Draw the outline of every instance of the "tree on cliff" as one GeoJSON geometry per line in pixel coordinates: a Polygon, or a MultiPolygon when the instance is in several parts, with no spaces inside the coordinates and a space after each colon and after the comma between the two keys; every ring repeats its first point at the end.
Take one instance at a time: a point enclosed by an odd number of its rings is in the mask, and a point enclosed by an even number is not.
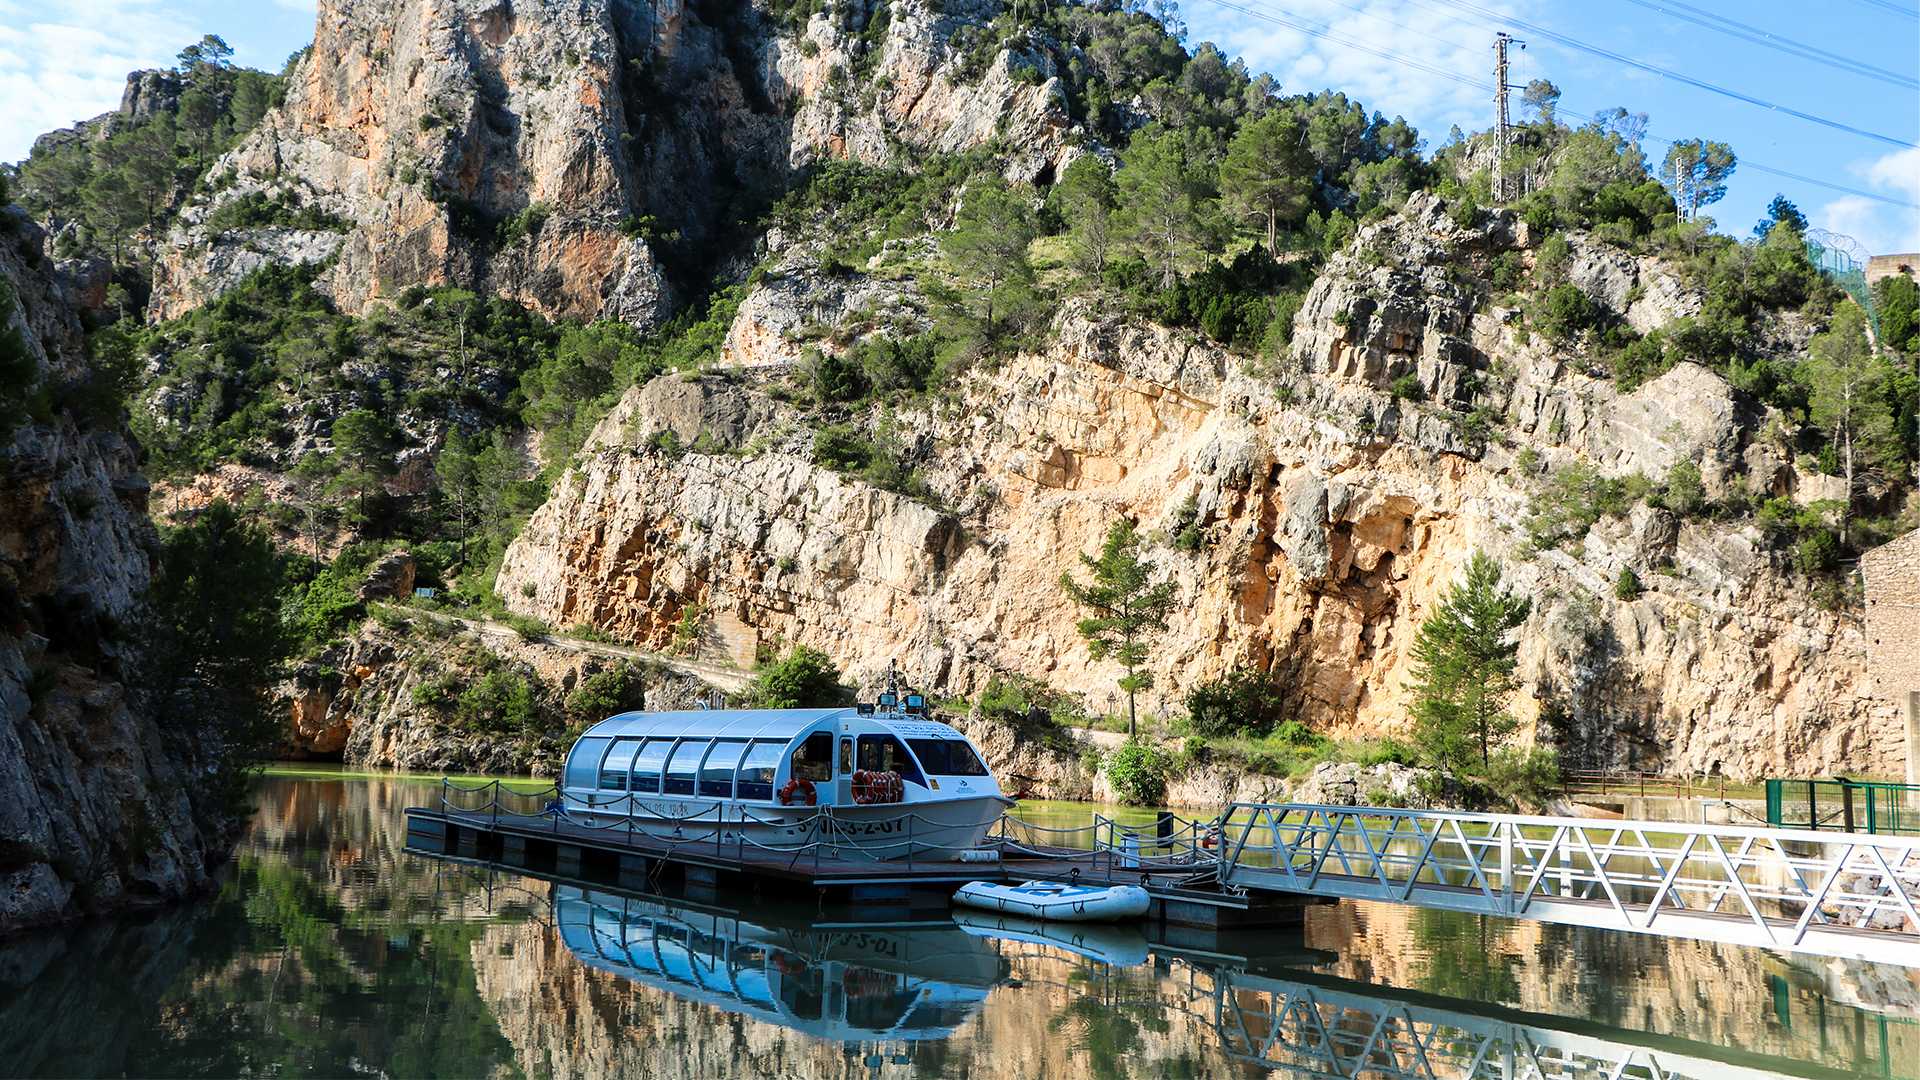
{"type": "Polygon", "coordinates": [[[1476,751],[1482,771],[1491,764],[1492,748],[1512,734],[1518,723],[1506,710],[1507,701],[1517,688],[1517,641],[1510,636],[1531,614],[1531,602],[1502,587],[1500,566],[1492,559],[1477,551],[1469,561],[1465,577],[1451,588],[1437,608],[1421,624],[1411,651],[1415,662],[1415,738],[1423,753],[1434,765],[1455,773],[1471,771],[1476,751]]]}
{"type": "Polygon", "coordinates": [[[1208,230],[1207,213],[1211,195],[1204,166],[1189,133],[1182,130],[1149,128],[1135,135],[1126,152],[1117,180],[1127,238],[1143,260],[1159,273],[1161,289],[1171,289],[1178,282],[1180,264],[1194,250],[1205,246],[1208,230]]]}
{"type": "Polygon", "coordinates": [[[1844,303],[1837,309],[1831,328],[1811,340],[1806,367],[1811,390],[1808,415],[1814,424],[1827,432],[1837,447],[1846,489],[1841,525],[1841,541],[1849,543],[1852,511],[1860,471],[1897,463],[1901,451],[1895,418],[1886,390],[1894,369],[1868,342],[1865,312],[1858,304],[1844,303]]]}
{"type": "Polygon", "coordinates": [[[1672,193],[1683,218],[1689,221],[1697,218],[1700,208],[1715,202],[1725,195],[1727,181],[1737,165],[1737,156],[1726,143],[1696,139],[1674,142],[1663,162],[1660,178],[1672,193]]]}
{"type": "Polygon", "coordinates": [[[1172,582],[1151,582],[1152,568],[1139,556],[1140,536],[1134,523],[1122,517],[1109,528],[1099,557],[1082,554],[1080,558],[1093,575],[1092,583],[1082,586],[1070,572],[1063,573],[1060,586],[1075,603],[1095,613],[1076,624],[1093,660],[1114,659],[1127,670],[1118,684],[1128,695],[1129,738],[1135,736],[1137,727],[1136,692],[1152,686],[1152,674],[1138,669],[1149,658],[1148,641],[1166,628],[1166,618],[1175,603],[1172,582]]]}
{"type": "Polygon", "coordinates": [[[1227,204],[1238,215],[1261,220],[1269,253],[1277,255],[1279,227],[1302,219],[1309,208],[1315,165],[1298,121],[1290,110],[1274,110],[1241,126],[1230,145],[1220,170],[1220,185],[1227,204]]]}
{"type": "Polygon", "coordinates": [[[1013,191],[997,174],[970,182],[953,229],[941,237],[941,248],[955,274],[970,286],[961,305],[979,322],[980,336],[989,343],[997,338],[1004,322],[1026,304],[1034,273],[1026,251],[1037,235],[1037,227],[1025,197],[1013,191]]]}

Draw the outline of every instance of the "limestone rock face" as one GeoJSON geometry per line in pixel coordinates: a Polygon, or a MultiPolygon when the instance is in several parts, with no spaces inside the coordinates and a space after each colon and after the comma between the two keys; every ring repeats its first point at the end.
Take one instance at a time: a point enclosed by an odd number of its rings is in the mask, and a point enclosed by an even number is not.
{"type": "Polygon", "coordinates": [[[799,36],[785,35],[750,3],[714,8],[620,0],[321,0],[313,49],[294,68],[286,102],[212,169],[211,193],[183,211],[156,268],[150,315],[171,318],[206,302],[261,266],[330,263],[319,285],[350,313],[414,286],[462,284],[519,301],[549,315],[656,323],[678,304],[673,274],[704,282],[721,259],[744,249],[747,238],[727,233],[728,222],[781,191],[793,168],[826,157],[912,168],[916,152],[962,151],[999,139],[1019,149],[1009,170],[1024,180],[1053,175],[1076,152],[1063,92],[1044,52],[999,51],[982,73],[967,71],[952,35],[990,23],[998,5],[951,5],[941,14],[923,0],[899,0],[882,8],[857,3],[814,17],[799,36]],[[250,195],[318,209],[346,222],[343,233],[264,226],[220,232],[208,219],[221,204],[250,195]]]}
{"type": "MultiPolygon", "coordinates": [[[[180,745],[151,720],[139,700],[134,645],[155,548],[136,451],[117,425],[59,410],[49,422],[29,422],[0,446],[0,931],[182,895],[209,883],[207,868],[221,838],[208,834],[189,797],[196,780],[194,747],[180,745]]],[[[88,362],[74,302],[77,289],[40,256],[40,233],[18,218],[0,247],[0,275],[18,300],[0,319],[20,332],[45,379],[80,378],[88,362]]]]}
{"type": "MultiPolygon", "coordinates": [[[[880,435],[906,448],[933,493],[924,499],[882,490],[813,463],[810,435],[773,420],[730,452],[661,453],[634,416],[779,415],[775,401],[751,408],[756,372],[630,394],[507,553],[498,588],[511,608],[558,625],[586,622],[658,647],[690,611],[760,645],[800,642],[826,649],[855,681],[870,686],[892,660],[930,693],[975,694],[995,672],[1015,672],[1088,695],[1092,708],[1123,708],[1112,664],[1090,662],[1059,584],[1120,514],[1139,522],[1158,570],[1177,587],[1177,614],[1156,646],[1145,710],[1173,711],[1186,687],[1244,664],[1274,672],[1298,718],[1335,733],[1392,732],[1406,723],[1414,630],[1476,549],[1494,554],[1536,609],[1520,640],[1526,689],[1514,705],[1538,740],[1559,745],[1572,765],[1757,775],[1829,770],[1893,771],[1900,754],[1888,707],[1869,698],[1863,635],[1855,617],[1808,603],[1809,586],[1754,528],[1639,506],[1630,517],[1600,520],[1579,544],[1535,552],[1524,528],[1544,471],[1583,460],[1605,475],[1643,474],[1657,483],[1681,460],[1697,463],[1707,487],[1796,481],[1752,474],[1775,455],[1723,379],[1685,364],[1627,395],[1537,337],[1523,343],[1471,277],[1445,269],[1514,239],[1519,225],[1499,215],[1462,230],[1423,194],[1401,215],[1366,228],[1311,288],[1294,328],[1292,368],[1268,373],[1191,336],[1072,301],[1058,314],[1043,347],[965,376],[950,401],[898,413],[880,435]],[[1631,601],[1613,595],[1622,568],[1632,568],[1645,590],[1631,601]],[[1173,546],[1170,533],[1193,526],[1203,539],[1198,552],[1173,546]],[[1388,391],[1410,373],[1426,391],[1412,399],[1388,391]]],[[[800,298],[762,283],[739,309],[760,328],[805,323],[800,298]]]]}
{"type": "MultiPolygon", "coordinates": [[[[429,683],[468,688],[494,670],[503,670],[527,681],[543,716],[555,716],[580,680],[624,662],[615,649],[560,642],[526,641],[504,628],[496,631],[424,614],[364,624],[351,638],[326,650],[280,689],[290,719],[286,753],[297,757],[336,758],[360,767],[446,772],[555,774],[570,744],[553,733],[505,735],[460,722],[453,709],[415,692],[429,683]]],[[[644,677],[647,708],[687,708],[711,689],[699,676],[648,663],[644,677]]]]}

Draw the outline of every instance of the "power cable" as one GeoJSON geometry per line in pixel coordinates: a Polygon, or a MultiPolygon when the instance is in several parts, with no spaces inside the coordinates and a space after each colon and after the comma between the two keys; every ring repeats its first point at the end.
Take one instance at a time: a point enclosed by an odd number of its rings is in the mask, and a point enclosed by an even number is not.
{"type": "Polygon", "coordinates": [[[1799,42],[1748,24],[1721,16],[1678,0],[1625,0],[1625,2],[1724,34],[1843,71],[1910,89],[1920,89],[1920,78],[1877,67],[1848,57],[1799,42]]]}
{"type": "MultiPolygon", "coordinates": [[[[1902,148],[1913,147],[1914,143],[1770,101],[1588,43],[1537,24],[1504,15],[1462,0],[1435,0],[1439,4],[1470,13],[1493,25],[1512,25],[1567,47],[1739,101],[1837,130],[1902,148]]],[[[1432,5],[1421,0],[1411,0],[1415,5],[1432,9],[1432,5]]]]}
{"type": "Polygon", "coordinates": [[[1862,3],[1914,19],[1920,19],[1920,10],[1884,0],[1861,0],[1862,3]]]}
{"type": "MultiPolygon", "coordinates": [[[[1430,65],[1388,50],[1361,45],[1305,20],[1291,12],[1276,13],[1269,9],[1252,7],[1234,0],[1203,0],[1215,6],[1231,10],[1261,21],[1298,30],[1311,36],[1342,44],[1393,63],[1441,76],[1459,84],[1491,93],[1493,89],[1491,82],[1476,79],[1430,65]]],[[[1778,168],[1742,157],[1738,164],[1749,169],[1906,209],[1920,209],[1920,204],[1778,168]]],[[[1354,10],[1400,29],[1415,33],[1411,28],[1351,7],[1354,10]]],[[[1592,122],[1594,116],[1563,108],[1562,115],[1592,122]]],[[[1676,142],[1647,133],[1642,136],[1649,141],[1670,147],[1676,142]]],[[[1459,48],[1467,47],[1445,39],[1436,39],[1459,48]]],[[[1431,32],[1417,31],[1432,39],[1431,32]]]]}

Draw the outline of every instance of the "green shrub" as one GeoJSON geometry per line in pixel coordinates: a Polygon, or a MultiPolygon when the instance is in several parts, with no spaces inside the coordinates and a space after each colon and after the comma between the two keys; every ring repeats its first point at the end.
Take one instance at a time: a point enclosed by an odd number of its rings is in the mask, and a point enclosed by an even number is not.
{"type": "Polygon", "coordinates": [[[1390,395],[1398,400],[1417,402],[1424,400],[1425,391],[1417,373],[1409,372],[1392,379],[1389,388],[1390,395]]]}
{"type": "Polygon", "coordinates": [[[595,721],[628,711],[645,708],[645,680],[641,668],[631,663],[623,663],[619,666],[584,677],[566,698],[564,706],[569,720],[574,723],[595,721]]]}
{"type": "Polygon", "coordinates": [[[1223,677],[1197,685],[1188,692],[1185,702],[1188,713],[1188,726],[1193,733],[1204,736],[1216,736],[1240,734],[1264,734],[1280,723],[1285,706],[1283,690],[1262,673],[1246,668],[1237,668],[1223,677]]]}
{"type": "Polygon", "coordinates": [[[1168,765],[1165,755],[1141,740],[1130,740],[1105,758],[1104,767],[1109,782],[1119,799],[1126,804],[1156,806],[1164,800],[1168,765]]]}
{"type": "Polygon", "coordinates": [[[802,708],[825,707],[843,704],[851,698],[851,692],[841,682],[840,673],[825,652],[805,646],[795,646],[785,658],[762,667],[746,695],[755,706],[763,708],[802,708]]]}
{"type": "Polygon", "coordinates": [[[1535,325],[1552,340],[1564,341],[1593,326],[1597,317],[1597,309],[1591,299],[1579,287],[1569,284],[1562,284],[1549,289],[1541,296],[1535,315],[1535,325]]]}
{"type": "Polygon", "coordinates": [[[1658,494],[1658,504],[1680,516],[1694,516],[1704,511],[1708,504],[1701,471],[1697,465],[1689,460],[1682,460],[1674,465],[1658,494]]]}
{"type": "Polygon", "coordinates": [[[1628,566],[1623,566],[1615,582],[1614,593],[1617,598],[1624,601],[1630,601],[1635,599],[1642,593],[1642,584],[1633,569],[1628,566]]]}
{"type": "Polygon", "coordinates": [[[471,730],[499,734],[507,734],[526,731],[536,726],[538,715],[534,686],[527,677],[506,669],[497,669],[482,676],[460,693],[454,705],[453,713],[456,723],[471,730]]]}
{"type": "Polygon", "coordinates": [[[1507,748],[1493,753],[1475,786],[1492,795],[1495,800],[1518,808],[1534,808],[1540,806],[1560,789],[1560,768],[1557,756],[1553,751],[1540,748],[1507,748]]]}
{"type": "Polygon", "coordinates": [[[288,592],[283,618],[309,649],[317,647],[335,638],[364,617],[367,610],[350,578],[350,568],[338,564],[322,571],[303,585],[296,586],[288,592]]]}
{"type": "Polygon", "coordinates": [[[1650,492],[1652,484],[1640,473],[1617,478],[1603,477],[1589,464],[1576,463],[1555,471],[1530,502],[1526,528],[1533,546],[1543,549],[1554,547],[1563,542],[1580,538],[1603,516],[1621,517],[1650,492]]]}
{"type": "Polygon", "coordinates": [[[550,628],[541,620],[509,611],[499,620],[513,630],[522,640],[537,641],[546,639],[550,633],[550,628]]]}

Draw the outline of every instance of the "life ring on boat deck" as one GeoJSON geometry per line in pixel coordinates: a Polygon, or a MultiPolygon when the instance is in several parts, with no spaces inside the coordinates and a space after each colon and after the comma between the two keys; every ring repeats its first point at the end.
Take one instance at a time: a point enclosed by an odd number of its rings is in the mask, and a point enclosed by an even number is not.
{"type": "Polygon", "coordinates": [[[874,775],[865,770],[856,770],[850,777],[852,797],[856,804],[865,805],[874,802],[872,780],[874,775]]]}
{"type": "Polygon", "coordinates": [[[1217,828],[1210,828],[1205,831],[1200,840],[1200,847],[1207,849],[1213,849],[1218,846],[1221,838],[1221,831],[1217,828]]]}
{"type": "Polygon", "coordinates": [[[816,805],[817,797],[815,786],[811,781],[804,778],[793,778],[778,791],[778,799],[782,805],[792,805],[798,800],[809,806],[816,805]]]}

